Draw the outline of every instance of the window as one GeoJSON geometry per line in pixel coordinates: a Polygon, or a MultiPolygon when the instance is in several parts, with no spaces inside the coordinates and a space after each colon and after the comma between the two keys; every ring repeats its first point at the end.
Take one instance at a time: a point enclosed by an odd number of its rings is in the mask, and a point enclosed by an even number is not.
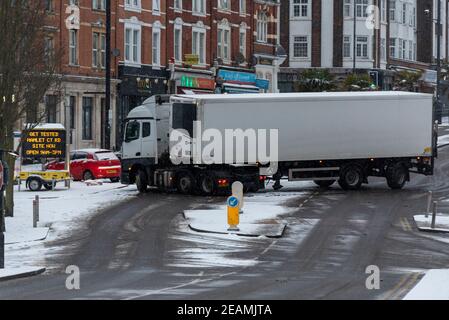
{"type": "Polygon", "coordinates": [[[141,8],[141,0],[125,0],[125,9],[130,10],[135,10],[139,11],[141,8]]]}
{"type": "Polygon", "coordinates": [[[293,0],[293,16],[296,17],[309,17],[310,10],[309,5],[310,7],[309,0],[293,0]]]}
{"type": "Polygon", "coordinates": [[[192,12],[198,14],[205,14],[205,1],[203,0],[192,0],[192,12]]]}
{"type": "Polygon", "coordinates": [[[368,10],[369,1],[367,0],[355,0],[356,2],[356,16],[359,17],[364,17],[364,18],[368,17],[367,8],[368,10]]]}
{"type": "Polygon", "coordinates": [[[239,37],[239,51],[245,58],[246,56],[246,29],[243,27],[240,28],[239,37]]]}
{"type": "Polygon", "coordinates": [[[351,58],[352,45],[351,40],[351,36],[344,36],[343,39],[343,57],[346,58],[351,58]]]}
{"type": "Polygon", "coordinates": [[[69,5],[78,5],[78,0],[69,0],[69,5]]]}
{"type": "Polygon", "coordinates": [[[93,104],[93,98],[91,97],[83,97],[83,111],[82,124],[83,122],[82,139],[85,140],[92,140],[92,126],[93,104]]]}
{"type": "Polygon", "coordinates": [[[160,0],[153,0],[153,13],[157,13],[156,14],[160,13],[160,0]]]}
{"type": "Polygon", "coordinates": [[[125,61],[127,62],[140,64],[140,58],[141,54],[140,52],[141,48],[140,46],[141,40],[141,36],[140,27],[134,26],[125,27],[125,61]]]}
{"type": "Polygon", "coordinates": [[[174,0],[174,9],[177,10],[182,10],[182,0],[174,0]]]}
{"type": "Polygon", "coordinates": [[[385,38],[381,38],[381,46],[380,50],[381,60],[385,61],[386,59],[386,40],[385,38]]]}
{"type": "Polygon", "coordinates": [[[45,10],[48,12],[52,12],[53,10],[53,1],[51,0],[45,0],[44,4],[45,6],[45,10]]]}
{"type": "Polygon", "coordinates": [[[92,66],[95,68],[105,68],[106,64],[106,38],[105,34],[97,32],[94,32],[93,35],[92,42],[93,40],[92,47],[92,66]]]}
{"type": "Polygon", "coordinates": [[[369,57],[368,54],[368,37],[364,36],[357,36],[356,48],[356,52],[357,58],[361,58],[366,59],[369,57]]]}
{"type": "Polygon", "coordinates": [[[182,62],[182,26],[180,25],[175,25],[174,32],[174,56],[175,62],[179,62],[178,63],[182,62]]]}
{"type": "Polygon", "coordinates": [[[160,66],[161,61],[160,56],[161,58],[160,47],[160,33],[161,35],[160,29],[154,29],[153,32],[152,37],[153,35],[152,42],[152,61],[153,65],[158,66],[160,66]]]}
{"type": "Polygon", "coordinates": [[[218,0],[218,8],[221,9],[225,10],[229,10],[231,9],[230,4],[231,0],[218,0]]]}
{"type": "Polygon", "coordinates": [[[387,0],[381,0],[381,21],[383,22],[387,22],[387,0]]]}
{"type": "Polygon", "coordinates": [[[53,37],[46,36],[44,39],[44,62],[49,63],[51,62],[54,56],[54,41],[53,37]]]}
{"type": "Polygon", "coordinates": [[[200,64],[204,64],[206,63],[205,58],[205,30],[201,29],[197,29],[195,27],[192,31],[192,54],[197,55],[198,55],[199,61],[200,64]]]}
{"type": "Polygon", "coordinates": [[[344,0],[344,17],[351,17],[352,15],[353,10],[352,9],[352,0],[344,0]]]}
{"type": "Polygon", "coordinates": [[[390,57],[392,58],[396,58],[396,38],[390,38],[390,57]]]}
{"type": "Polygon", "coordinates": [[[69,64],[74,66],[78,65],[78,34],[77,30],[73,29],[69,31],[69,64]]]}
{"type": "Polygon", "coordinates": [[[142,138],[149,137],[151,134],[151,123],[149,122],[144,122],[142,125],[142,138]]]}
{"type": "Polygon", "coordinates": [[[46,122],[49,123],[56,123],[57,121],[57,96],[55,95],[47,95],[45,98],[45,108],[46,122]]]}
{"type": "Polygon", "coordinates": [[[268,32],[268,20],[267,16],[265,12],[260,12],[257,17],[257,41],[262,42],[267,42],[268,32]]]}
{"type": "Polygon", "coordinates": [[[140,135],[140,123],[137,121],[129,121],[126,127],[125,134],[125,142],[130,142],[139,139],[140,135]]]}
{"type": "Polygon", "coordinates": [[[407,5],[408,4],[404,3],[402,5],[402,18],[401,20],[402,24],[406,24],[407,22],[407,5]]]}
{"type": "Polygon", "coordinates": [[[104,11],[106,7],[106,0],[92,0],[92,8],[95,10],[99,10],[104,11]]]}
{"type": "Polygon", "coordinates": [[[390,7],[389,11],[390,9],[390,21],[396,21],[396,0],[388,0],[390,1],[389,5],[390,7]]]}
{"type": "Polygon", "coordinates": [[[230,56],[230,46],[231,42],[230,35],[230,28],[226,26],[225,27],[221,26],[220,25],[218,31],[217,44],[218,42],[217,55],[218,57],[223,59],[224,60],[229,60],[230,56]]]}
{"type": "Polygon", "coordinates": [[[413,41],[409,40],[408,47],[409,52],[408,53],[408,58],[409,60],[413,60],[413,41]]]}
{"type": "Polygon", "coordinates": [[[309,56],[309,48],[308,37],[306,36],[296,36],[294,37],[293,50],[293,56],[296,58],[308,58],[309,56]]]}
{"type": "Polygon", "coordinates": [[[246,12],[246,0],[239,0],[239,13],[241,14],[245,14],[246,12]]]}
{"type": "Polygon", "coordinates": [[[406,59],[407,45],[407,41],[402,39],[399,39],[399,50],[400,58],[405,60],[406,59]]]}

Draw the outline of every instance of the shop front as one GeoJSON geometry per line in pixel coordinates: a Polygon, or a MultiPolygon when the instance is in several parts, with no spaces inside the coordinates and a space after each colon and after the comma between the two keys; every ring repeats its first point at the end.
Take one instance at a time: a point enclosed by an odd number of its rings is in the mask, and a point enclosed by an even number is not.
{"type": "Polygon", "coordinates": [[[254,72],[247,72],[237,71],[225,69],[220,69],[217,73],[217,93],[233,94],[256,93],[264,92],[269,86],[269,81],[262,79],[258,79],[254,72]]]}
{"type": "Polygon", "coordinates": [[[179,94],[213,94],[215,91],[215,81],[213,77],[213,72],[206,70],[199,70],[184,68],[176,68],[171,78],[174,85],[172,92],[179,94]]]}
{"type": "Polygon", "coordinates": [[[138,68],[121,65],[119,68],[119,78],[121,82],[118,87],[118,100],[119,108],[117,108],[117,146],[120,146],[122,141],[123,125],[125,119],[129,111],[142,104],[145,100],[154,95],[159,94],[168,94],[168,81],[169,73],[165,70],[153,69],[150,67],[143,66],[138,68]]]}

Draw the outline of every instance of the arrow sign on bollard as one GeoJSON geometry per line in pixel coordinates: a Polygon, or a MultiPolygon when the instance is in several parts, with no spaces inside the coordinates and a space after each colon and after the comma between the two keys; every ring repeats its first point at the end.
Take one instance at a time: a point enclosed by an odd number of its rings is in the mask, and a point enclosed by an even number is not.
{"type": "Polygon", "coordinates": [[[232,196],[228,198],[227,203],[228,226],[229,225],[228,231],[239,231],[238,225],[239,223],[239,200],[236,196],[232,196]]]}

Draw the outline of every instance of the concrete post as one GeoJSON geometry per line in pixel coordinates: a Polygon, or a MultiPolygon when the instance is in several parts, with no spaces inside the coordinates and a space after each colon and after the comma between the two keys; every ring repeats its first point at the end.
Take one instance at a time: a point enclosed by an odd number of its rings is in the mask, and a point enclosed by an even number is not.
{"type": "Polygon", "coordinates": [[[437,206],[437,202],[435,202],[437,201],[433,202],[433,208],[432,217],[431,228],[434,229],[435,227],[436,222],[437,206]]]}

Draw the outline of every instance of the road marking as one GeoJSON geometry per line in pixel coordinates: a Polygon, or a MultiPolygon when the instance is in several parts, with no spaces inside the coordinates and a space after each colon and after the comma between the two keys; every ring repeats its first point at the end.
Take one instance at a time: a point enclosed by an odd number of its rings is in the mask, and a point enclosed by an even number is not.
{"type": "Polygon", "coordinates": [[[405,217],[401,217],[400,222],[403,229],[403,230],[408,232],[413,230],[413,229],[408,220],[409,219],[405,217]]]}
{"type": "Polygon", "coordinates": [[[396,300],[400,298],[401,296],[405,296],[416,284],[421,273],[418,273],[414,272],[416,273],[411,273],[404,276],[401,279],[397,284],[384,299],[385,300],[396,300]]]}

